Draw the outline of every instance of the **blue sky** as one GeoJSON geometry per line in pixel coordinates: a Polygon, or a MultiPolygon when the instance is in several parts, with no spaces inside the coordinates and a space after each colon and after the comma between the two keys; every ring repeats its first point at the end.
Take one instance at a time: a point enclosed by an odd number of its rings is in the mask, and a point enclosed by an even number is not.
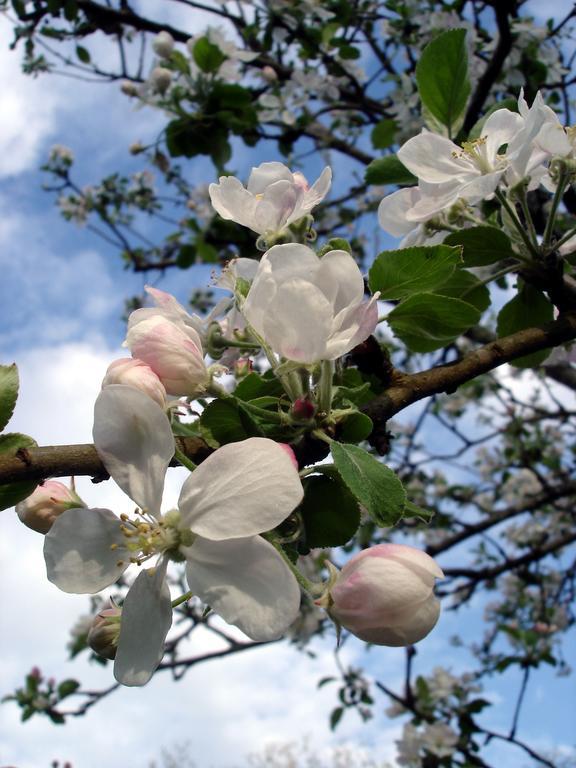
{"type": "MultiPolygon", "coordinates": [[[[60,78],[25,79],[19,72],[18,56],[7,51],[10,29],[0,17],[0,203],[4,212],[0,220],[1,315],[0,361],[19,363],[22,382],[21,396],[10,429],[31,434],[42,444],[91,441],[92,407],[108,362],[121,355],[123,298],[141,291],[145,278],[126,272],[115,252],[84,229],[63,222],[41,184],[38,168],[55,142],[70,146],[78,157],[78,175],[85,183],[95,181],[118,166],[129,172],[141,165],[125,151],[131,142],[154,136],[162,121],[152,110],[135,111],[115,86],[91,86],[60,78]]],[[[265,741],[289,741],[307,734],[320,747],[342,741],[369,747],[379,760],[392,760],[401,725],[379,715],[365,727],[351,714],[333,737],[326,724],[329,711],[336,703],[333,687],[316,692],[316,680],[334,672],[333,641],[314,644],[315,660],[282,644],[194,670],[182,683],[175,685],[163,673],[142,690],[122,690],[88,715],[60,729],[38,717],[22,725],[16,706],[0,706],[0,763],[21,768],[44,768],[53,759],[70,760],[76,768],[96,768],[103,765],[145,768],[166,747],[192,738],[198,768],[237,764],[246,753],[258,750],[265,741]]],[[[0,676],[3,694],[18,685],[34,663],[57,678],[76,676],[96,688],[110,683],[110,671],[67,660],[64,650],[70,627],[87,606],[86,598],[62,594],[45,580],[41,537],[21,526],[11,510],[0,514],[0,676]]],[[[548,749],[565,741],[576,706],[573,682],[546,673],[532,693],[521,724],[548,749]],[[541,718],[544,705],[549,717],[541,718]]],[[[448,645],[448,638],[465,627],[470,638],[482,631],[479,619],[470,613],[445,614],[437,631],[419,648],[418,663],[428,669],[440,662],[462,672],[462,657],[448,645]]],[[[393,686],[400,683],[402,650],[377,648],[367,655],[369,671],[393,686]]],[[[128,501],[110,482],[96,488],[82,479],[79,490],[88,503],[123,511],[128,501]]],[[[508,678],[496,683],[491,725],[497,727],[508,710],[508,678]]],[[[189,274],[172,272],[161,285],[185,300],[191,291],[189,274]]],[[[349,643],[343,651],[346,661],[359,663],[363,656],[360,645],[349,643]]],[[[182,477],[178,470],[171,473],[167,502],[176,499],[182,477]]],[[[353,163],[338,165],[337,173],[348,174],[353,163]]],[[[245,154],[237,166],[244,172],[250,162],[245,154]]],[[[546,3],[548,13],[567,3],[546,3]]],[[[513,768],[527,765],[523,760],[505,763],[513,768]]]]}

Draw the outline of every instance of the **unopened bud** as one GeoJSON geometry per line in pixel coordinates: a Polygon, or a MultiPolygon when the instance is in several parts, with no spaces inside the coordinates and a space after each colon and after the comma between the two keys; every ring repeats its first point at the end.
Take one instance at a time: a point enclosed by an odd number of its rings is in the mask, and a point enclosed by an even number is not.
{"type": "Polygon", "coordinates": [[[317,410],[315,404],[307,398],[297,398],[294,403],[291,411],[294,418],[300,421],[308,421],[313,418],[317,410]]]}
{"type": "Polygon", "coordinates": [[[155,67],[150,74],[149,81],[153,89],[159,93],[164,94],[170,86],[172,79],[172,73],[169,69],[162,67],[155,67]]]}
{"type": "Polygon", "coordinates": [[[260,72],[261,76],[266,82],[271,83],[275,82],[278,78],[277,73],[273,67],[267,65],[262,68],[260,72]]]}
{"type": "Polygon", "coordinates": [[[239,359],[235,361],[234,366],[234,372],[236,379],[243,379],[251,373],[253,369],[253,363],[250,358],[245,357],[239,359]]]}
{"type": "Polygon", "coordinates": [[[61,482],[53,480],[48,480],[38,486],[30,496],[16,505],[16,511],[20,520],[28,527],[40,533],[45,534],[49,531],[53,523],[58,516],[69,509],[86,507],[86,505],[76,493],[61,482]]]}
{"type": "Polygon", "coordinates": [[[202,342],[197,332],[191,327],[169,319],[160,314],[150,316],[129,326],[126,342],[134,357],[146,363],[160,379],[168,394],[176,396],[188,396],[195,397],[204,392],[209,380],[209,376],[203,358],[202,342]]]}
{"type": "Polygon", "coordinates": [[[174,48],[175,43],[173,37],[166,31],[160,31],[155,38],[152,44],[154,52],[159,56],[166,59],[169,58],[174,48]]]}
{"type": "Polygon", "coordinates": [[[139,90],[138,86],[134,83],[127,80],[122,82],[120,87],[122,92],[126,95],[130,97],[139,97],[139,90]]]}
{"type": "Polygon", "coordinates": [[[144,145],[139,142],[135,142],[130,145],[129,150],[130,154],[135,155],[141,154],[145,149],[144,145]]]}
{"type": "Polygon", "coordinates": [[[98,613],[94,618],[87,637],[87,644],[94,652],[103,657],[111,660],[115,658],[120,633],[121,621],[121,609],[110,600],[109,605],[98,613]]]}
{"type": "Polygon", "coordinates": [[[364,550],[350,560],[343,568],[330,590],[327,605],[330,615],[342,626],[364,641],[380,645],[395,647],[410,645],[424,638],[436,625],[440,612],[440,603],[433,594],[435,578],[443,578],[443,572],[431,557],[422,551],[408,546],[396,544],[382,544],[364,550]]]}
{"type": "Polygon", "coordinates": [[[114,384],[128,385],[141,390],[164,409],[166,405],[166,390],[159,378],[149,366],[140,359],[124,358],[113,361],[108,368],[102,383],[102,388],[114,384]]]}

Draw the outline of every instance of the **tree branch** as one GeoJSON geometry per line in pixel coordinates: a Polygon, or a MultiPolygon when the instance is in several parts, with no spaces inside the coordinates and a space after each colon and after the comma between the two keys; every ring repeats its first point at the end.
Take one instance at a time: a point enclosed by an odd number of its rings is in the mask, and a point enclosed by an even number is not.
{"type": "Polygon", "coordinates": [[[519,357],[562,344],[576,338],[576,312],[567,312],[555,321],[544,326],[525,329],[516,333],[496,340],[454,362],[414,374],[405,374],[396,370],[392,375],[392,385],[381,395],[366,405],[363,410],[375,423],[383,423],[409,405],[433,394],[454,392],[460,385],[519,357]]]}

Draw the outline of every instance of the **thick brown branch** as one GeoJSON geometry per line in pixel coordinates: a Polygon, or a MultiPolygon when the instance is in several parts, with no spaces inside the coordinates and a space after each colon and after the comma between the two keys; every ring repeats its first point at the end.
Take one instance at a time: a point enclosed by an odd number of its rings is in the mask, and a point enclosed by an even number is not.
{"type": "Polygon", "coordinates": [[[392,379],[392,385],[384,393],[364,407],[364,411],[377,423],[383,423],[411,404],[429,396],[440,393],[452,393],[462,384],[475,378],[519,357],[566,343],[576,338],[576,312],[567,312],[555,321],[545,326],[525,329],[509,336],[498,339],[478,349],[455,362],[414,374],[406,374],[396,371],[392,379]]]}
{"type": "MultiPolygon", "coordinates": [[[[41,481],[50,477],[77,476],[90,476],[97,482],[108,479],[109,476],[93,445],[89,444],[69,445],[48,446],[25,449],[20,449],[14,456],[0,455],[0,483],[4,484],[26,479],[41,481]]],[[[212,451],[202,439],[177,437],[176,441],[178,448],[183,451],[188,458],[199,464],[212,451]]]]}
{"type": "MultiPolygon", "coordinates": [[[[554,322],[540,328],[530,328],[490,343],[466,356],[457,362],[409,375],[394,370],[391,379],[391,385],[384,393],[365,406],[364,410],[377,425],[381,425],[394,415],[416,401],[440,392],[452,392],[460,385],[507,362],[520,356],[565,343],[576,338],[576,311],[565,314],[554,322]]],[[[88,475],[99,481],[108,477],[93,445],[74,445],[70,446],[55,446],[21,449],[15,456],[0,456],[0,485],[26,479],[40,481],[49,477],[58,477],[76,475],[88,475]]],[[[179,448],[195,462],[202,461],[211,451],[205,442],[198,438],[177,438],[179,448]]]]}

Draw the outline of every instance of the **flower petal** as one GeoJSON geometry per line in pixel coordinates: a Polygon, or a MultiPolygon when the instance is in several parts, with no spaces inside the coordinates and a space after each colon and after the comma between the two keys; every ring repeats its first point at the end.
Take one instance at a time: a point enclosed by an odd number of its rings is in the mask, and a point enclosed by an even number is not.
{"type": "Polygon", "coordinates": [[[216,541],[239,538],[270,530],[282,522],[300,502],[303,496],[303,490],[298,473],[286,451],[278,443],[266,438],[250,438],[243,441],[223,446],[205,460],[184,483],[180,496],[179,505],[183,523],[200,536],[216,541]]]}
{"type": "Polygon", "coordinates": [[[172,609],[170,592],[165,579],[168,560],[164,560],[157,568],[147,569],[140,573],[128,592],[122,608],[120,636],[114,666],[114,675],[117,681],[126,686],[142,686],[148,682],[162,659],[165,639],[172,624],[172,609]]]}
{"type": "Polygon", "coordinates": [[[207,604],[227,622],[236,626],[253,640],[268,641],[280,638],[298,615],[300,600],[300,591],[295,578],[282,558],[270,543],[259,537],[220,542],[213,542],[198,538],[188,550],[186,573],[191,591],[207,604]]]}
{"type": "Polygon", "coordinates": [[[118,485],[137,505],[157,516],[160,510],[165,474],[175,450],[174,440],[168,419],[161,407],[141,391],[127,385],[112,385],[105,388],[96,399],[93,435],[96,448],[107,470],[118,485]]]}
{"type": "Polygon", "coordinates": [[[48,579],[60,589],[68,593],[91,594],[98,592],[116,581],[128,566],[128,560],[119,566],[121,549],[124,539],[120,526],[120,519],[109,510],[80,508],[67,510],[57,518],[45,538],[44,551],[48,579]]]}
{"type": "Polygon", "coordinates": [[[293,176],[289,169],[283,164],[277,161],[263,162],[258,166],[252,168],[247,185],[247,189],[252,195],[263,194],[267,187],[281,180],[287,181],[293,184],[293,176]]]}
{"type": "Polygon", "coordinates": [[[420,179],[432,183],[450,182],[456,180],[463,180],[471,176],[478,176],[480,172],[468,158],[462,154],[461,149],[448,139],[424,130],[423,132],[407,141],[398,151],[397,156],[408,169],[420,179]]]}

